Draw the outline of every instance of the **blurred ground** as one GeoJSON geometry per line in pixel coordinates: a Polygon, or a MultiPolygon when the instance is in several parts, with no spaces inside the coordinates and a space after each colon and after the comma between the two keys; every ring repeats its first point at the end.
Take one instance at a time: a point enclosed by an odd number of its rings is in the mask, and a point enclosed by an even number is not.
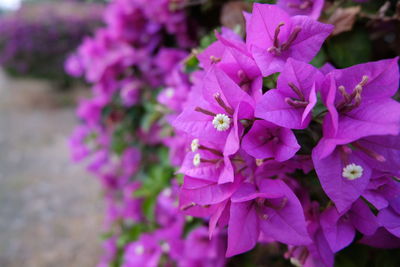
{"type": "Polygon", "coordinates": [[[66,266],[91,267],[96,265],[100,253],[99,234],[101,230],[102,203],[100,197],[100,190],[96,180],[85,173],[82,166],[72,165],[69,158],[66,138],[76,123],[73,108],[70,104],[77,93],[54,92],[48,83],[29,80],[9,80],[1,71],[0,76],[0,267],[62,267],[66,266]]]}

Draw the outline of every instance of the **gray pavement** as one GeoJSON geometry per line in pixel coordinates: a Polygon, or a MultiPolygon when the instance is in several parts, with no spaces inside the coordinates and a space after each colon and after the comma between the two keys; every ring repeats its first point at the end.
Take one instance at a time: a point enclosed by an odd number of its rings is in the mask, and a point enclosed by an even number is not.
{"type": "Polygon", "coordinates": [[[48,83],[33,80],[9,79],[0,71],[0,267],[56,267],[72,266],[83,267],[95,266],[101,252],[99,237],[102,229],[102,204],[99,185],[95,179],[87,174],[82,166],[71,164],[66,139],[76,123],[72,103],[76,97],[76,93],[55,92],[48,83]]]}

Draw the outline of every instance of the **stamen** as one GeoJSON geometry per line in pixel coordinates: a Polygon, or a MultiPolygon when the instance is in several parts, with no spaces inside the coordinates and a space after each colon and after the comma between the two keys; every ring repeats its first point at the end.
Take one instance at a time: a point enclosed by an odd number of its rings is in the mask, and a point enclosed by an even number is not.
{"type": "Polygon", "coordinates": [[[365,75],[363,75],[362,80],[359,84],[359,86],[363,87],[364,86],[366,85],[369,80],[369,77],[365,75]]]}
{"type": "Polygon", "coordinates": [[[201,158],[200,161],[202,163],[208,163],[217,164],[222,161],[220,160],[222,159],[205,159],[201,158]]]}
{"type": "Polygon", "coordinates": [[[216,93],[215,92],[214,97],[217,102],[229,115],[233,115],[234,114],[234,110],[225,103],[222,98],[220,93],[216,93]]]}
{"type": "Polygon", "coordinates": [[[200,146],[197,148],[204,150],[206,150],[218,156],[221,156],[222,158],[223,154],[221,151],[220,151],[216,149],[207,147],[202,145],[198,145],[200,146]]]}
{"type": "Polygon", "coordinates": [[[387,159],[383,156],[367,148],[362,146],[362,145],[357,142],[353,142],[352,145],[356,148],[362,151],[370,157],[378,161],[379,162],[385,162],[386,160],[387,159]]]}
{"type": "Polygon", "coordinates": [[[350,102],[351,101],[351,97],[350,96],[347,92],[344,86],[342,86],[342,85],[338,87],[338,89],[342,95],[344,99],[346,102],[350,102]]]}
{"type": "Polygon", "coordinates": [[[349,154],[353,153],[352,152],[350,148],[346,146],[342,146],[339,148],[339,152],[340,158],[344,165],[349,165],[349,154]]]}
{"type": "Polygon", "coordinates": [[[290,8],[297,8],[303,10],[308,8],[312,6],[312,1],[308,0],[303,1],[301,4],[294,3],[291,3],[291,2],[286,5],[290,8]]]}
{"type": "Polygon", "coordinates": [[[215,64],[220,62],[222,59],[214,56],[212,54],[210,57],[211,62],[215,64]]]}
{"type": "Polygon", "coordinates": [[[276,210],[280,210],[285,207],[288,201],[289,200],[285,197],[283,197],[281,202],[279,204],[271,202],[271,200],[267,200],[266,198],[263,204],[264,206],[275,209],[276,210]]]}
{"type": "Polygon", "coordinates": [[[215,117],[217,114],[210,111],[202,108],[201,107],[197,107],[196,106],[195,111],[203,113],[203,114],[215,117]]]}
{"type": "Polygon", "coordinates": [[[232,158],[231,161],[235,162],[244,163],[246,162],[241,158],[232,158]]]}
{"type": "Polygon", "coordinates": [[[297,94],[300,99],[300,100],[305,101],[305,98],[303,93],[302,92],[294,83],[290,82],[288,84],[291,89],[297,94]]]}
{"type": "Polygon", "coordinates": [[[280,22],[276,28],[274,33],[274,37],[273,42],[275,48],[278,48],[279,46],[279,41],[278,37],[280,32],[280,28],[286,24],[284,22],[280,22]]]}
{"type": "Polygon", "coordinates": [[[238,174],[242,172],[248,168],[248,166],[243,166],[243,167],[236,171],[235,174],[238,174]]]}
{"type": "Polygon", "coordinates": [[[264,164],[266,161],[273,160],[273,157],[269,157],[271,158],[259,159],[254,160],[256,161],[256,164],[258,167],[264,164]]]}
{"type": "Polygon", "coordinates": [[[197,205],[195,204],[197,203],[192,202],[190,203],[189,203],[185,205],[180,208],[181,211],[185,211],[197,205]]]}
{"type": "Polygon", "coordinates": [[[308,8],[312,6],[312,2],[308,0],[304,1],[299,7],[299,9],[302,9],[303,10],[308,8]]]}
{"type": "Polygon", "coordinates": [[[291,107],[300,108],[305,108],[309,103],[308,101],[304,101],[294,100],[288,97],[287,98],[286,96],[285,101],[287,104],[293,106],[291,107]]]}
{"type": "Polygon", "coordinates": [[[361,82],[357,84],[350,95],[345,90],[344,86],[339,86],[338,89],[342,95],[344,99],[344,100],[337,105],[337,110],[344,113],[349,112],[358,107],[361,105],[362,98],[361,94],[363,90],[363,86],[364,86],[368,83],[369,77],[365,75],[362,78],[361,82]]]}
{"type": "Polygon", "coordinates": [[[238,78],[242,81],[243,80],[247,79],[247,77],[243,70],[239,70],[237,73],[238,78]]]}
{"type": "Polygon", "coordinates": [[[296,26],[292,32],[291,33],[287,41],[282,45],[281,50],[282,51],[284,51],[288,49],[296,39],[298,35],[302,29],[300,26],[296,26]]]}

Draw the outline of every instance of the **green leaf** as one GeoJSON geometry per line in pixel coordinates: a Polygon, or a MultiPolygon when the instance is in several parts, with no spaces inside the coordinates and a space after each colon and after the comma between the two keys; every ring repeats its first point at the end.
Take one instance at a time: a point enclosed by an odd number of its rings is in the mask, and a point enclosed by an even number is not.
{"type": "Polygon", "coordinates": [[[217,39],[214,33],[214,31],[212,31],[208,33],[208,34],[201,38],[200,43],[200,48],[204,49],[206,48],[216,41],[217,39]]]}
{"type": "Polygon", "coordinates": [[[339,68],[345,68],[354,65],[366,62],[371,60],[372,46],[369,37],[368,33],[365,29],[357,28],[350,32],[346,32],[334,37],[327,42],[327,51],[333,63],[339,68]]]}
{"type": "Polygon", "coordinates": [[[327,60],[327,56],[325,50],[322,48],[310,63],[314,66],[318,68],[322,67],[325,64],[327,60]]]}
{"type": "Polygon", "coordinates": [[[186,61],[185,64],[185,72],[188,73],[194,72],[194,71],[198,69],[199,62],[196,56],[192,54],[186,61]]]}

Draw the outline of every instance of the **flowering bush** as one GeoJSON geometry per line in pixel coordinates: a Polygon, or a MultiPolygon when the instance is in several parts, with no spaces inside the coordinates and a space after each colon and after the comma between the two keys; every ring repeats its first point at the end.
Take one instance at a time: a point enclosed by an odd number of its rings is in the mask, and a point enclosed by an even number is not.
{"type": "Polygon", "coordinates": [[[103,8],[101,5],[66,2],[67,3],[55,3],[25,4],[17,12],[0,17],[0,64],[5,70],[14,75],[22,75],[48,79],[61,82],[69,77],[64,71],[64,62],[68,54],[76,48],[82,40],[84,36],[89,35],[96,28],[101,25],[101,19],[103,8]]]}
{"type": "MultiPolygon", "coordinates": [[[[76,76],[82,75],[93,84],[93,97],[80,102],[77,114],[82,121],[70,139],[73,158],[78,161],[85,159],[89,170],[97,176],[103,185],[107,208],[105,224],[105,253],[99,266],[260,266],[286,266],[289,262],[296,266],[333,266],[336,258],[337,266],[398,266],[399,256],[386,254],[389,249],[400,248],[400,172],[400,105],[396,99],[399,82],[398,57],[362,63],[367,56],[363,53],[343,58],[341,35],[351,33],[348,43],[363,43],[364,33],[354,29],[357,15],[378,26],[383,21],[397,24],[397,15],[386,17],[389,7],[378,17],[360,13],[361,7],[353,4],[349,7],[317,0],[279,1],[275,5],[262,3],[240,4],[239,16],[244,8],[245,27],[232,29],[224,27],[200,40],[200,47],[189,54],[187,49],[195,46],[198,33],[206,32],[210,24],[203,21],[205,14],[212,14],[214,5],[199,9],[193,1],[159,0],[149,7],[147,0],[115,0],[108,7],[105,18],[107,24],[92,38],[87,38],[67,64],[69,72],[76,76]],[[348,17],[336,19],[344,13],[348,17]]],[[[230,14],[238,7],[234,4],[230,14]]]]}

